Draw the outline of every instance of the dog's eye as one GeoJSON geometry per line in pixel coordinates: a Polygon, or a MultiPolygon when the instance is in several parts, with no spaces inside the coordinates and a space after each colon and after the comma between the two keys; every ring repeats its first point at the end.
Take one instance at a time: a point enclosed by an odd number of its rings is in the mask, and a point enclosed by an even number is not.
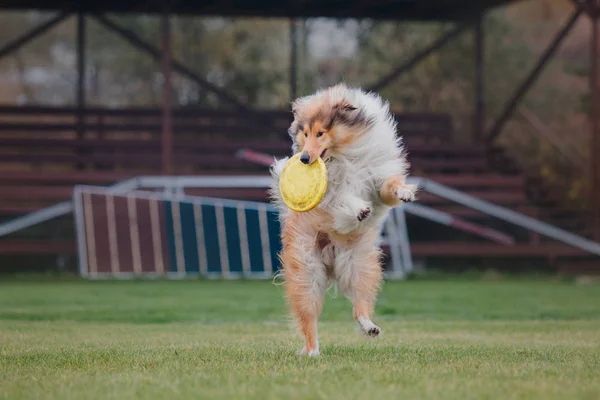
{"type": "Polygon", "coordinates": [[[308,135],[305,131],[304,136],[307,137],[308,137],[308,135]]]}
{"type": "Polygon", "coordinates": [[[316,136],[319,137],[321,137],[323,134],[323,132],[318,132],[316,136]]]}

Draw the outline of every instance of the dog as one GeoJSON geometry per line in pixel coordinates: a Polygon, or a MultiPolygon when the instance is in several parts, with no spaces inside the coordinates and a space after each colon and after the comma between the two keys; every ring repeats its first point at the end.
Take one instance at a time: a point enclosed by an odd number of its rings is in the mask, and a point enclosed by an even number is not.
{"type": "Polygon", "coordinates": [[[405,184],[409,166],[401,137],[397,134],[395,121],[389,110],[389,104],[377,95],[341,83],[318,91],[314,94],[296,99],[292,104],[293,121],[287,131],[292,140],[292,154],[301,153],[300,160],[305,164],[311,164],[321,157],[327,166],[328,184],[326,193],[317,207],[307,212],[294,212],[283,203],[279,189],[279,177],[288,158],[275,159],[270,169],[272,178],[270,196],[280,213],[282,247],[279,257],[282,265],[281,272],[287,300],[291,313],[305,339],[305,346],[298,351],[298,355],[319,356],[317,323],[329,283],[333,281],[353,305],[353,315],[364,335],[377,337],[381,330],[372,320],[376,298],[382,283],[381,251],[378,242],[381,225],[391,208],[401,203],[415,200],[417,186],[405,184]]]}

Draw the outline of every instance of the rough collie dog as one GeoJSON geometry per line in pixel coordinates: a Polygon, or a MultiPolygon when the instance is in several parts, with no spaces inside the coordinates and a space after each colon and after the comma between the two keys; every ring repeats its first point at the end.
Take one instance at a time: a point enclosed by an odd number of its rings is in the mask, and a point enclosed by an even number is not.
{"type": "Polygon", "coordinates": [[[365,335],[376,338],[382,330],[371,321],[376,299],[382,280],[378,241],[381,224],[392,206],[415,199],[416,187],[405,184],[408,166],[401,139],[396,133],[396,125],[389,111],[389,105],[376,95],[340,84],[293,101],[292,108],[294,118],[288,132],[292,140],[292,153],[301,152],[301,161],[307,165],[322,157],[328,169],[328,189],[321,203],[311,211],[300,213],[292,211],[283,203],[278,189],[279,177],[288,158],[275,161],[271,168],[272,179],[271,196],[279,210],[282,226],[282,249],[280,256],[286,296],[293,316],[305,338],[305,344],[298,354],[312,356],[319,355],[317,323],[329,283],[333,282],[352,303],[354,318],[365,335]]]}

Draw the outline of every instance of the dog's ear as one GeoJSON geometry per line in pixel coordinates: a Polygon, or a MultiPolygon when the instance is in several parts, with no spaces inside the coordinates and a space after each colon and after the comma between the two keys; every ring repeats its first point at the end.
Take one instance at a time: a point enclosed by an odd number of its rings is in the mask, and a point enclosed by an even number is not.
{"type": "Polygon", "coordinates": [[[339,124],[354,128],[360,131],[370,128],[374,122],[373,118],[367,116],[363,108],[359,108],[352,104],[346,101],[344,101],[335,105],[331,123],[331,127],[335,124],[339,124]]]}
{"type": "Polygon", "coordinates": [[[334,109],[339,112],[340,111],[344,111],[348,112],[349,111],[353,111],[357,109],[355,106],[345,101],[344,101],[340,103],[339,103],[334,106],[334,109]]]}
{"type": "Polygon", "coordinates": [[[356,107],[349,103],[342,103],[341,105],[341,109],[344,111],[353,111],[357,109],[356,107]]]}

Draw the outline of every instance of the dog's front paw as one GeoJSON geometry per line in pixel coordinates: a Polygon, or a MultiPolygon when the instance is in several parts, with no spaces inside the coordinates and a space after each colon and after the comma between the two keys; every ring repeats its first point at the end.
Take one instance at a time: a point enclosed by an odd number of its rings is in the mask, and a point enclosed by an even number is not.
{"type": "Polygon", "coordinates": [[[374,338],[379,336],[381,332],[381,328],[374,324],[370,319],[363,317],[359,317],[358,320],[359,325],[362,332],[365,336],[369,337],[374,338]]]}
{"type": "Polygon", "coordinates": [[[394,193],[397,199],[403,202],[412,202],[416,200],[417,185],[403,185],[395,188],[394,193]]]}
{"type": "Polygon", "coordinates": [[[333,213],[333,229],[340,234],[345,235],[359,228],[360,224],[372,213],[372,207],[371,203],[363,201],[359,199],[348,199],[346,203],[335,209],[333,213]]]}
{"type": "Polygon", "coordinates": [[[308,350],[304,347],[296,352],[297,355],[300,356],[313,357],[317,357],[321,354],[320,353],[318,349],[308,350]]]}
{"type": "Polygon", "coordinates": [[[358,214],[357,217],[358,221],[362,222],[364,220],[370,216],[372,211],[370,207],[366,207],[368,208],[361,209],[358,214]]]}

